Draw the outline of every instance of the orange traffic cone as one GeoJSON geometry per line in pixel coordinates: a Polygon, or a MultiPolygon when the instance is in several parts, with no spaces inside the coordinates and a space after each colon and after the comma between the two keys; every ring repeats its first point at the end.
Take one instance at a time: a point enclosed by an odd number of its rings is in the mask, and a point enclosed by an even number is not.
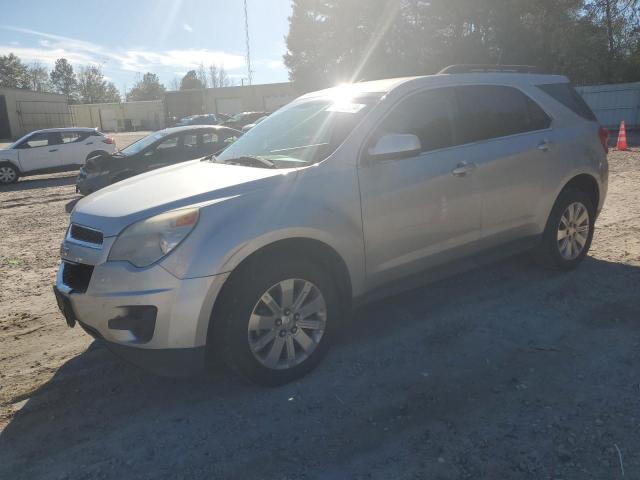
{"type": "Polygon", "coordinates": [[[629,149],[628,148],[625,123],[626,122],[622,121],[620,127],[619,134],[617,142],[617,150],[622,151],[626,151],[629,149]]]}

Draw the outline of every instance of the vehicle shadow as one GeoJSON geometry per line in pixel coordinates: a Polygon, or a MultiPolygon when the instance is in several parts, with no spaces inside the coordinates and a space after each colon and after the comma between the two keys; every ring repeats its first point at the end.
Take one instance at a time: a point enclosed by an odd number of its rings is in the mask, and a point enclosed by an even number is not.
{"type": "Polygon", "coordinates": [[[0,188],[0,191],[17,191],[66,186],[75,184],[77,172],[71,172],[66,174],[53,177],[43,177],[41,176],[24,178],[13,184],[4,186],[0,188]]]}
{"type": "MultiPolygon", "coordinates": [[[[348,330],[318,370],[304,379],[276,389],[265,389],[245,384],[219,366],[208,376],[172,380],[149,375],[120,361],[98,343],[60,367],[50,381],[36,390],[0,435],[0,477],[5,478],[118,478],[193,478],[303,478],[352,478],[372,471],[381,459],[395,459],[381,463],[377,478],[398,478],[400,473],[424,463],[419,471],[436,478],[515,478],[545,478],[558,469],[555,422],[577,421],[574,412],[578,407],[590,426],[561,426],[585,431],[585,438],[578,437],[574,452],[583,452],[580,462],[599,479],[612,474],[588,449],[605,448],[589,437],[594,418],[620,408],[620,419],[610,417],[608,428],[627,432],[617,440],[631,447],[640,440],[640,434],[626,426],[625,409],[637,406],[635,392],[613,387],[633,380],[624,365],[640,359],[637,347],[637,321],[640,317],[640,267],[588,258],[578,270],[564,274],[534,268],[526,257],[518,257],[493,266],[472,271],[365,306],[356,312],[348,330]],[[609,387],[615,394],[603,396],[609,387]]],[[[629,451],[626,458],[628,471],[639,458],[629,451]]]]}

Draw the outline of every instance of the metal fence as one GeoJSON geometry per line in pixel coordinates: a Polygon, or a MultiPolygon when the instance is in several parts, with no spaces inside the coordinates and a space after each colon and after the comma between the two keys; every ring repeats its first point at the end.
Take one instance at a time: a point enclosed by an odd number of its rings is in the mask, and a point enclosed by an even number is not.
{"type": "Polygon", "coordinates": [[[75,126],[74,115],[66,102],[54,101],[32,100],[16,100],[17,113],[21,132],[28,132],[36,130],[48,128],[71,127],[75,126]]]}
{"type": "Polygon", "coordinates": [[[634,129],[640,129],[640,82],[620,84],[578,87],[577,89],[584,99],[594,112],[600,123],[605,127],[613,130],[618,129],[620,122],[624,120],[627,128],[634,129]]]}

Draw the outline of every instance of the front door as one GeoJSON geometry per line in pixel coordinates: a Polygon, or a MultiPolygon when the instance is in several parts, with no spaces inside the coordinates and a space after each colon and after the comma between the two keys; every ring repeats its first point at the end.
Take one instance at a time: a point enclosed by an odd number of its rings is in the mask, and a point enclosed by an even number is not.
{"type": "Polygon", "coordinates": [[[371,287],[462,256],[479,237],[481,226],[481,204],[472,162],[467,164],[463,149],[456,147],[458,141],[453,126],[458,114],[454,88],[440,88],[412,95],[399,103],[383,121],[367,144],[367,148],[383,135],[392,133],[417,135],[421,143],[421,152],[409,158],[386,160],[362,159],[359,169],[359,174],[368,281],[371,287]]]}
{"type": "Polygon", "coordinates": [[[21,169],[24,172],[30,172],[36,170],[54,170],[59,168],[61,164],[60,148],[61,140],[60,135],[56,133],[49,133],[42,132],[35,133],[25,139],[16,147],[19,151],[18,155],[21,169]]]}

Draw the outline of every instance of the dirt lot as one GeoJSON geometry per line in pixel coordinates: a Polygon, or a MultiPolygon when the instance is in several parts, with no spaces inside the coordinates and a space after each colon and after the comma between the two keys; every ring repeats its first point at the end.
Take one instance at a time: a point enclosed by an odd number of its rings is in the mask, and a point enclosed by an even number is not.
{"type": "Polygon", "coordinates": [[[357,312],[351,329],[314,374],[294,384],[271,390],[244,385],[221,369],[212,376],[178,380],[153,377],[119,361],[79,329],[68,329],[57,310],[51,289],[58,260],[58,248],[69,218],[65,210],[74,200],[73,176],[61,175],[48,179],[28,179],[0,194],[0,478],[159,478],[384,479],[415,478],[444,479],[591,479],[640,478],[640,152],[612,153],[609,197],[599,222],[590,258],[575,272],[560,275],[539,269],[523,256],[373,304],[357,312]]]}

